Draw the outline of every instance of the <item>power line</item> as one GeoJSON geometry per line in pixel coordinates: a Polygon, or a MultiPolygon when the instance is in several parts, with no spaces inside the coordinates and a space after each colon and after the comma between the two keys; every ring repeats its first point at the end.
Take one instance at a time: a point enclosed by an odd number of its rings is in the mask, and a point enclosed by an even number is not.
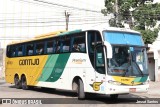
{"type": "MultiPolygon", "coordinates": [[[[93,7],[101,7],[99,6],[87,3],[88,4],[93,7]]],[[[81,3],[86,4],[86,2],[78,0],[75,1],[79,1],[81,3]]]]}
{"type": "MultiPolygon", "coordinates": [[[[42,23],[43,24],[48,23],[52,23],[57,22],[55,23],[60,22],[66,22],[64,21],[30,21],[26,22],[19,22],[5,23],[0,23],[1,24],[23,24],[28,23],[26,24],[33,23],[42,23]]],[[[100,20],[82,20],[85,21],[102,21],[100,20]]],[[[78,22],[80,20],[78,19],[73,21],[71,22],[78,22]]]]}
{"type": "MultiPolygon", "coordinates": [[[[48,22],[46,23],[53,22],[64,22],[65,18],[46,18],[42,19],[44,18],[38,18],[40,19],[34,18],[36,19],[1,19],[0,22],[7,23],[7,22],[11,22],[16,21],[14,22],[20,21],[17,23],[28,23],[26,22],[30,23],[37,22],[37,23],[41,23],[48,22]],[[48,21],[45,21],[46,20],[48,21]]],[[[95,17],[87,17],[85,18],[81,17],[83,18],[79,17],[74,17],[72,18],[73,17],[70,18],[72,22],[75,22],[80,20],[83,21],[93,21],[100,20],[105,19],[100,17],[93,18],[95,17]]]]}
{"type": "Polygon", "coordinates": [[[102,11],[97,11],[93,10],[80,8],[71,6],[64,5],[56,3],[44,1],[45,0],[32,0],[34,1],[46,4],[54,5],[62,7],[70,8],[80,10],[88,11],[93,12],[100,13],[102,11]]]}
{"type": "MultiPolygon", "coordinates": [[[[2,26],[3,24],[5,25],[0,27],[1,28],[24,27],[44,27],[61,26],[65,26],[62,24],[64,21],[65,23],[65,17],[61,15],[56,15],[56,17],[59,16],[58,18],[53,17],[41,18],[42,17],[38,18],[34,18],[30,19],[30,18],[25,19],[21,19],[17,18],[15,20],[15,16],[11,18],[9,18],[1,19],[0,21],[4,21],[7,23],[0,23],[2,26]],[[57,24],[57,22],[63,22],[60,24],[57,24]],[[32,25],[33,24],[38,24],[38,25],[32,25]],[[27,26],[24,24],[28,24],[27,26]],[[39,25],[40,24],[42,24],[44,25],[39,25]],[[47,20],[49,21],[44,21],[47,20]],[[20,27],[19,25],[20,23],[20,27]],[[11,21],[13,22],[10,22],[11,21]],[[50,25],[47,25],[48,24],[50,25]]],[[[107,21],[104,21],[102,22],[102,17],[98,16],[97,14],[102,14],[101,13],[100,11],[95,11],[95,10],[79,8],[72,6],[63,5],[58,3],[49,2],[42,0],[32,0],[33,2],[28,1],[24,0],[16,0],[17,1],[23,2],[30,3],[37,5],[46,6],[50,7],[57,6],[60,8],[64,9],[68,8],[73,10],[70,11],[73,12],[75,11],[77,13],[76,9],[77,10],[80,10],[82,13],[82,11],[86,12],[90,12],[95,13],[96,15],[93,15],[93,14],[86,17],[85,15],[85,17],[81,16],[82,17],[77,16],[73,17],[72,16],[71,14],[70,20],[72,20],[71,24],[68,25],[81,25],[88,24],[103,23],[107,21]],[[78,23],[80,22],[78,21],[83,21],[83,24],[82,22],[78,23]],[[79,24],[77,24],[73,23],[76,22],[79,24]],[[100,21],[101,21],[101,22],[97,22],[100,21]],[[96,16],[96,18],[94,17],[96,16]],[[93,21],[95,22],[92,22],[93,21]]],[[[29,14],[32,13],[37,13],[35,12],[24,12],[29,14]]],[[[12,14],[12,13],[3,13],[6,14],[12,14]]],[[[15,0],[11,0],[14,1],[15,1],[15,0]]],[[[57,11],[56,8],[55,10],[57,11]]],[[[37,12],[40,13],[42,12],[37,12]]],[[[14,14],[16,13],[13,13],[13,15],[14,14]]],[[[1,14],[3,14],[2,12],[1,14]]]]}
{"type": "MultiPolygon", "coordinates": [[[[22,27],[50,27],[61,26],[65,26],[65,24],[57,25],[59,24],[53,24],[49,25],[47,25],[39,26],[41,25],[37,26],[33,25],[35,26],[1,26],[0,28],[5,28],[9,27],[9,28],[22,27]]],[[[78,25],[76,26],[80,25],[91,24],[104,23],[107,21],[101,21],[99,22],[94,23],[92,22],[87,22],[83,23],[71,24],[68,25],[78,25]]]]}
{"type": "MultiPolygon", "coordinates": [[[[92,12],[99,13],[101,13],[101,11],[99,11],[88,9],[79,8],[77,7],[64,5],[56,3],[44,1],[42,0],[32,0],[36,2],[32,2],[24,0],[19,0],[19,1],[33,4],[38,5],[46,6],[51,5],[53,5],[48,7],[56,6],[64,8],[62,9],[67,9],[68,8],[80,10],[92,12]],[[44,4],[48,4],[49,5],[44,5],[44,4]],[[39,3],[34,3],[37,2],[39,3]],[[43,4],[38,4],[41,3],[43,4]]],[[[16,0],[11,0],[14,1],[16,0]]]]}
{"type": "MultiPolygon", "coordinates": [[[[38,2],[34,3],[36,2],[32,2],[24,0],[13,0],[11,1],[20,2],[18,1],[22,2],[32,4],[43,7],[49,7],[53,8],[53,6],[45,5],[41,3],[36,3],[38,2]]],[[[58,7],[56,10],[56,12],[58,8],[59,9],[58,7]]],[[[61,7],[61,9],[62,9],[62,8],[61,7]]],[[[63,7],[63,9],[64,9],[64,8],[63,7]]],[[[65,9],[66,9],[66,8],[65,7],[65,9]]],[[[53,10],[52,9],[52,11],[53,11],[53,10]]]]}
{"type": "MultiPolygon", "coordinates": [[[[37,3],[24,0],[18,0],[18,1],[30,3],[38,5],[40,5],[47,6],[49,5],[43,5],[45,4],[43,3],[47,4],[45,3],[49,4],[53,5],[54,6],[49,6],[50,7],[56,6],[55,5],[60,7],[64,7],[73,8],[80,9],[79,8],[67,6],[59,4],[55,4],[51,3],[41,0],[34,0],[32,1],[40,2],[40,3],[37,3]],[[43,4],[40,4],[42,1],[43,4]]],[[[79,10],[83,10],[88,11],[86,9],[81,9],[79,10]]],[[[75,10],[72,9],[72,12],[71,13],[75,11],[75,10]]],[[[97,12],[98,11],[94,12],[97,13],[97,12]]],[[[98,13],[102,14],[99,12],[98,12],[98,13]]],[[[79,16],[80,14],[81,13],[78,14],[79,16]]],[[[11,0],[14,1],[16,0],[11,0]]],[[[62,11],[61,13],[63,14],[62,11]]],[[[55,10],[54,8],[53,10],[55,10]]],[[[77,11],[75,12],[77,13],[77,11]]],[[[28,13],[30,13],[29,11],[28,13]]],[[[57,14],[56,16],[58,16],[57,14]]],[[[60,16],[62,16],[61,14],[60,16]]],[[[56,10],[57,10],[57,9],[56,8],[56,10]]],[[[92,12],[93,12],[93,11],[92,10],[92,12]]],[[[32,12],[31,11],[31,13],[32,13],[32,12]]],[[[33,11],[33,13],[34,13],[34,12],[33,11]]],[[[52,12],[51,11],[51,13],[52,13],[52,12]]],[[[71,16],[72,16],[72,15],[71,14],[71,16]]],[[[97,15],[96,14],[96,16],[97,16],[97,15]]],[[[91,17],[92,17],[92,16],[91,15],[91,17]]],[[[94,17],[94,16],[93,15],[93,17],[94,17]]]]}
{"type": "MultiPolygon", "coordinates": [[[[35,14],[40,13],[53,13],[53,9],[52,11],[43,11],[31,12],[23,12],[23,14],[29,14],[32,13],[30,14],[34,13],[33,14],[37,13],[35,14]]],[[[5,14],[9,15],[12,14],[10,15],[14,14],[12,15],[16,14],[20,14],[18,13],[11,12],[7,13],[6,12],[4,13],[0,13],[1,14],[5,14]]],[[[56,15],[62,15],[62,13],[58,13],[60,14],[56,13],[56,15]]],[[[55,11],[57,11],[56,9],[55,11]]],[[[54,12],[54,14],[55,14],[55,13],[54,12]]]]}

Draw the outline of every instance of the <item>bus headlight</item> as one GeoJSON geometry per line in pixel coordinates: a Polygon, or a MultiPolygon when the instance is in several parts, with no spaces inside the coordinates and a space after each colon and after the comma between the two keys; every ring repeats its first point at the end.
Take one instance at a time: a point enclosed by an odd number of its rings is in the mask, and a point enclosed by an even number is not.
{"type": "Polygon", "coordinates": [[[115,85],[121,85],[121,83],[116,81],[109,80],[108,83],[115,85]]]}
{"type": "Polygon", "coordinates": [[[149,80],[145,81],[147,82],[143,82],[143,85],[145,85],[149,84],[149,80]]]}

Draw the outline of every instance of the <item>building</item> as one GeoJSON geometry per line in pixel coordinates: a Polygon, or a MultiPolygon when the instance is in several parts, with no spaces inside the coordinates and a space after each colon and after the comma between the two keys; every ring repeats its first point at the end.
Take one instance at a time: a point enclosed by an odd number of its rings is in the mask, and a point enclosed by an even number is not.
{"type": "Polygon", "coordinates": [[[149,48],[148,55],[148,61],[149,75],[151,81],[160,81],[160,31],[159,34],[157,38],[153,43],[148,45],[150,49],[149,48]]]}

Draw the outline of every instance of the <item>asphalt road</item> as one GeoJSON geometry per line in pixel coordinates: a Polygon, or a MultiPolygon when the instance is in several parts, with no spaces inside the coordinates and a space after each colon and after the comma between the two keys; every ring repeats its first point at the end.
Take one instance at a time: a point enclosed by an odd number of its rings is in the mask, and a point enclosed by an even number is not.
{"type": "MultiPolygon", "coordinates": [[[[117,100],[113,100],[107,95],[88,94],[86,95],[86,99],[81,101],[77,99],[76,94],[76,93],[70,91],[54,89],[50,89],[34,88],[30,90],[27,90],[17,89],[11,84],[5,83],[5,81],[1,80],[0,81],[0,98],[12,98],[12,100],[15,100],[13,106],[17,107],[17,105],[16,103],[20,103],[15,101],[17,100],[18,101],[19,99],[14,99],[16,98],[20,98],[20,100],[26,101],[27,100],[35,101],[35,100],[39,101],[38,104],[34,105],[35,106],[48,106],[44,104],[54,104],[54,107],[57,106],[66,106],[70,107],[74,106],[87,107],[94,107],[117,106],[128,107],[128,106],[132,107],[133,106],[135,107],[135,103],[136,105],[137,106],[144,106],[148,107],[152,105],[147,103],[143,104],[136,104],[137,99],[138,100],[141,101],[145,101],[145,98],[160,98],[160,95],[157,94],[157,96],[152,93],[139,93],[133,94],[119,95],[119,97],[117,100]],[[43,103],[42,105],[40,104],[43,103]],[[24,99],[21,99],[22,98],[24,99]]],[[[18,105],[23,107],[26,106],[27,103],[22,102],[21,101],[22,105],[18,105]]],[[[0,106],[11,107],[10,105],[2,104],[0,106]]],[[[157,104],[152,104],[153,107],[155,106],[157,107],[157,104]]],[[[153,88],[157,88],[155,87],[153,87],[153,88]]],[[[152,86],[151,88],[152,90],[152,86]]],[[[160,101],[159,102],[160,104],[160,101]]]]}

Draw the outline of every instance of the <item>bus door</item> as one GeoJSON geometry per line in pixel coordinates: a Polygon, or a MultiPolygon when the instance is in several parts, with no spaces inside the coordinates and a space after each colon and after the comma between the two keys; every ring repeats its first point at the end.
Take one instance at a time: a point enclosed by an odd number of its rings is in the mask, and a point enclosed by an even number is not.
{"type": "Polygon", "coordinates": [[[95,47],[94,52],[94,60],[95,58],[94,62],[95,74],[95,81],[93,85],[93,89],[96,91],[98,91],[98,93],[104,93],[105,91],[106,82],[105,84],[106,76],[106,62],[105,58],[106,60],[105,47],[103,45],[99,45],[95,47]]]}
{"type": "Polygon", "coordinates": [[[102,40],[100,32],[96,31],[89,31],[87,32],[88,48],[88,53],[91,64],[92,67],[88,68],[86,69],[88,69],[86,73],[86,78],[87,76],[86,80],[87,88],[89,92],[94,92],[92,91],[99,93],[101,89],[102,90],[105,90],[105,87],[101,86],[104,84],[102,84],[103,82],[101,81],[105,80],[105,75],[104,58],[104,50],[102,44],[102,40]],[[99,43],[99,47],[98,45],[99,43]]]}

